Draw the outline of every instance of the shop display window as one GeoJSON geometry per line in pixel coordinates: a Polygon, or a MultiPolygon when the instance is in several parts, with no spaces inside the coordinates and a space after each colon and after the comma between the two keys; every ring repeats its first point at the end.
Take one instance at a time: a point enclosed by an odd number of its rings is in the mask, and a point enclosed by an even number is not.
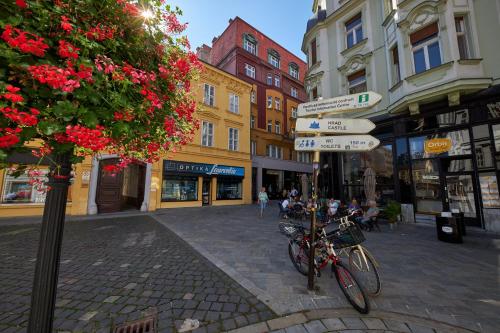
{"type": "MultiPolygon", "coordinates": [[[[30,183],[30,180],[27,174],[25,173],[16,178],[6,172],[4,178],[1,202],[4,203],[45,203],[46,192],[42,189],[38,189],[30,183]]],[[[43,181],[47,181],[46,175],[47,171],[42,169],[43,181]]]]}
{"type": "Polygon", "coordinates": [[[190,176],[183,176],[165,175],[163,180],[162,187],[162,201],[198,201],[198,177],[190,176]]]}
{"type": "Polygon", "coordinates": [[[242,199],[242,178],[232,177],[217,177],[217,200],[229,200],[242,199]]]}
{"type": "Polygon", "coordinates": [[[493,125],[492,128],[495,145],[496,152],[500,152],[500,124],[495,124],[497,125],[493,125]]]}
{"type": "Polygon", "coordinates": [[[479,173],[479,180],[483,205],[484,208],[500,208],[500,198],[498,184],[497,175],[493,172],[488,173],[479,173]]]}
{"type": "Polygon", "coordinates": [[[460,131],[455,131],[410,138],[409,140],[410,146],[410,151],[412,159],[419,159],[435,157],[458,156],[471,154],[471,144],[468,130],[458,130],[460,131]],[[424,148],[426,141],[439,138],[445,138],[450,139],[451,145],[447,151],[438,154],[426,152],[424,148]]]}

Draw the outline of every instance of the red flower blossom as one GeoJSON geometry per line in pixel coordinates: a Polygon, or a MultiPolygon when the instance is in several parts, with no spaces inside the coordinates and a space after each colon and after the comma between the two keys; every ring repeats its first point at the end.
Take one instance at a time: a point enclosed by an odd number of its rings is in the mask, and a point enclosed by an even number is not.
{"type": "Polygon", "coordinates": [[[45,39],[30,33],[14,28],[10,25],[6,25],[1,37],[10,47],[18,49],[22,52],[32,54],[42,58],[45,54],[45,51],[50,47],[42,41],[45,39]]]}
{"type": "Polygon", "coordinates": [[[9,84],[6,88],[6,90],[9,92],[4,93],[3,96],[5,99],[9,100],[14,103],[19,103],[24,101],[24,97],[16,93],[21,89],[10,85],[9,84]]]}
{"type": "Polygon", "coordinates": [[[58,53],[61,58],[70,58],[77,59],[78,57],[78,53],[77,53],[80,49],[67,42],[63,40],[59,40],[59,44],[58,53]]]}
{"type": "Polygon", "coordinates": [[[19,111],[18,109],[14,108],[6,107],[2,107],[4,108],[0,108],[0,112],[7,118],[21,126],[35,126],[38,122],[37,116],[39,113],[39,111],[33,108],[30,109],[30,113],[26,112],[19,111]]]}
{"type": "Polygon", "coordinates": [[[187,24],[181,24],[178,20],[177,16],[173,13],[167,13],[169,14],[164,14],[163,17],[166,22],[167,27],[167,32],[170,33],[178,34],[185,30],[187,26],[187,24]]]}
{"type": "Polygon", "coordinates": [[[90,40],[103,41],[107,39],[113,39],[116,30],[115,28],[107,27],[102,24],[99,24],[95,27],[93,27],[88,31],[83,34],[90,40]]]}
{"type": "Polygon", "coordinates": [[[16,0],[16,5],[19,7],[23,9],[27,8],[27,2],[26,4],[25,0],[16,0]]]}
{"type": "Polygon", "coordinates": [[[61,19],[61,24],[60,24],[62,29],[68,34],[73,30],[73,27],[70,22],[69,18],[65,17],[67,16],[62,16],[61,19]]]}
{"type": "Polygon", "coordinates": [[[105,136],[103,132],[104,127],[100,126],[96,126],[96,128],[92,129],[79,125],[71,126],[70,124],[66,129],[67,140],[82,148],[89,149],[95,152],[103,150],[111,143],[111,139],[105,136]]]}
{"type": "Polygon", "coordinates": [[[30,66],[28,69],[33,78],[41,83],[46,84],[55,89],[59,89],[65,92],[71,92],[80,87],[80,81],[84,80],[88,82],[92,82],[92,68],[81,65],[79,67],[80,71],[76,71],[71,67],[62,68],[55,66],[45,64],[41,65],[30,66]]]}
{"type": "Polygon", "coordinates": [[[22,131],[20,128],[11,129],[13,128],[3,128],[5,129],[0,128],[0,149],[7,148],[9,148],[20,142],[20,138],[16,135],[22,131]]]}

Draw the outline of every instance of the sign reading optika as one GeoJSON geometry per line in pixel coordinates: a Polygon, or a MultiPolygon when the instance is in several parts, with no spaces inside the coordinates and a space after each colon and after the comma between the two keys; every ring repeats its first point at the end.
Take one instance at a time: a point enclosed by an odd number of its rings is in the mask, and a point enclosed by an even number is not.
{"type": "Polygon", "coordinates": [[[424,141],[424,150],[426,153],[437,154],[447,152],[451,149],[452,145],[452,143],[451,139],[447,138],[435,138],[437,139],[432,139],[424,141]]]}

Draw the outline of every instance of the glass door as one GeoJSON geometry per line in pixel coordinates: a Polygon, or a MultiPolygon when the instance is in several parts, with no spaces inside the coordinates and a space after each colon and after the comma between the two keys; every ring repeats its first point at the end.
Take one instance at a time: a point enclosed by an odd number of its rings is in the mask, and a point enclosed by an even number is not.
{"type": "Polygon", "coordinates": [[[444,194],[443,198],[444,200],[443,205],[444,211],[459,212],[464,213],[466,225],[480,226],[480,220],[478,217],[477,187],[472,174],[447,174],[444,178],[444,194]]]}
{"type": "Polygon", "coordinates": [[[203,206],[210,205],[211,203],[211,179],[209,178],[203,178],[202,191],[202,204],[203,206]]]}

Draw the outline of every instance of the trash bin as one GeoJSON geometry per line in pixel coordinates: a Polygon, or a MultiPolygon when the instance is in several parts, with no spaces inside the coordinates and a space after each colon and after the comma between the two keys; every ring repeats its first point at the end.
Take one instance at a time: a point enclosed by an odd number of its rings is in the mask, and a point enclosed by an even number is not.
{"type": "Polygon", "coordinates": [[[462,229],[459,222],[458,222],[456,217],[437,216],[436,219],[437,236],[440,241],[448,242],[453,243],[463,243],[462,233],[462,229]]]}
{"type": "Polygon", "coordinates": [[[463,236],[466,236],[465,219],[464,213],[462,212],[452,212],[452,216],[456,218],[460,229],[463,236]]]}

